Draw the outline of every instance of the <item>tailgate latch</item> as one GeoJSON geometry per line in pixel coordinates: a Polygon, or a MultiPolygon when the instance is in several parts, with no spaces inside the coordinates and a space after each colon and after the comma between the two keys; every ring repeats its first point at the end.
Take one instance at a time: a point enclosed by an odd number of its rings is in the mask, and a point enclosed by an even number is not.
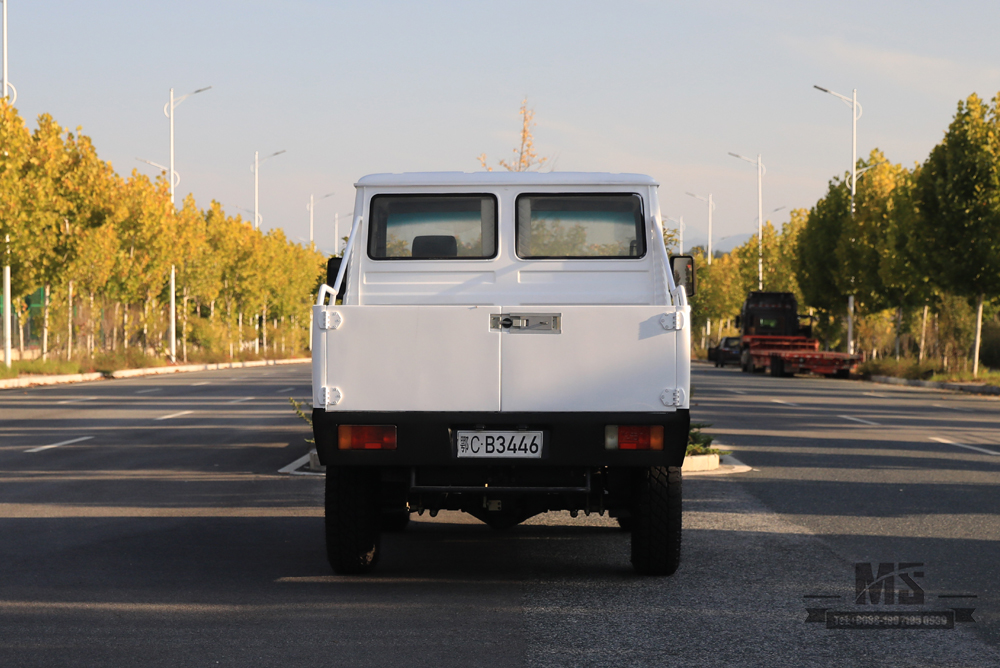
{"type": "Polygon", "coordinates": [[[666,330],[671,331],[682,330],[684,326],[684,311],[679,311],[677,312],[662,314],[659,320],[662,327],[666,330]]]}

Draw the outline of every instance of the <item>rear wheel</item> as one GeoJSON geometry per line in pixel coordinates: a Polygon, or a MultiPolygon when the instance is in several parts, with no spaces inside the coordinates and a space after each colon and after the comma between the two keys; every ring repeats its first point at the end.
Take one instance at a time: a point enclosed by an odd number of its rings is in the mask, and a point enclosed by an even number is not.
{"type": "Polygon", "coordinates": [[[679,467],[651,467],[642,471],[636,484],[631,523],[632,534],[631,551],[631,560],[636,572],[646,575],[671,575],[677,570],[680,560],[682,525],[682,502],[681,471],[679,467]]]}
{"type": "Polygon", "coordinates": [[[784,360],[773,356],[770,360],[770,372],[772,376],[777,377],[785,377],[784,366],[784,360]]]}
{"type": "Polygon", "coordinates": [[[380,484],[377,470],[355,467],[341,467],[329,466],[326,473],[325,523],[328,561],[336,574],[360,574],[368,571],[377,563],[379,552],[379,533],[381,520],[380,495],[380,484]]]}
{"type": "Polygon", "coordinates": [[[406,529],[410,521],[410,513],[408,508],[405,507],[401,509],[382,510],[381,517],[381,530],[387,532],[400,532],[406,529]]]}

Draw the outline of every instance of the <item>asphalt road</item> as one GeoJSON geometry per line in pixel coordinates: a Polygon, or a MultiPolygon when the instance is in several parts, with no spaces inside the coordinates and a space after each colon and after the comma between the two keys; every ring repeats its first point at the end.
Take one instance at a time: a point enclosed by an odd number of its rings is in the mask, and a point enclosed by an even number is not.
{"type": "Polygon", "coordinates": [[[672,578],[639,578],[628,564],[628,536],[606,518],[549,514],[502,533],[455,512],[417,518],[404,533],[385,535],[383,560],[372,577],[333,577],[325,560],[322,532],[322,477],[279,474],[278,470],[308,452],[306,427],[291,411],[286,398],[310,395],[307,365],[199,373],[0,392],[0,666],[618,666],[854,666],[863,663],[897,666],[999,666],[1000,457],[980,450],[1000,452],[1000,402],[963,396],[822,379],[775,379],[697,365],[694,374],[694,414],[754,472],[726,477],[685,477],[685,544],[681,569],[672,578]],[[928,608],[976,607],[975,621],[947,630],[834,630],[806,621],[808,607],[854,608],[854,562],[924,562],[928,608]],[[939,594],[977,595],[977,599],[936,599],[939,594]],[[821,605],[805,596],[841,596],[821,605]]]}

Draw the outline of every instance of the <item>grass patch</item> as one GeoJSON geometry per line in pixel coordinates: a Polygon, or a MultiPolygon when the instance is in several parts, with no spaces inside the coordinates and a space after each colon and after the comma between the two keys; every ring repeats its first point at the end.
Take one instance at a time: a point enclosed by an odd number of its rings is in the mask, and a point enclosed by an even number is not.
{"type": "Polygon", "coordinates": [[[701,431],[702,429],[712,426],[708,423],[693,423],[690,424],[689,438],[686,453],[686,455],[706,455],[710,454],[725,455],[731,454],[730,451],[723,451],[711,447],[714,437],[701,431]]]}

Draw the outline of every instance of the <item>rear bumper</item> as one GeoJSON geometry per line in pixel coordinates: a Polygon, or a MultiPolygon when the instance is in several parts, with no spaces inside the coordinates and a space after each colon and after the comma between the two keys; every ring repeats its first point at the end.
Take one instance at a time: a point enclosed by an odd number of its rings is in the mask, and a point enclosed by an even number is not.
{"type": "Polygon", "coordinates": [[[546,413],[454,412],[450,413],[414,412],[330,412],[317,408],[313,412],[313,426],[320,462],[329,466],[482,466],[490,463],[534,467],[557,466],[580,466],[585,467],[682,466],[686,449],[690,420],[689,410],[659,413],[546,413]],[[547,441],[546,457],[539,459],[457,459],[452,430],[477,428],[545,430],[547,441]],[[604,438],[606,425],[662,425],[664,429],[663,451],[632,451],[606,450],[604,438]],[[397,450],[339,450],[337,446],[337,426],[342,425],[395,425],[397,429],[397,450]]]}

